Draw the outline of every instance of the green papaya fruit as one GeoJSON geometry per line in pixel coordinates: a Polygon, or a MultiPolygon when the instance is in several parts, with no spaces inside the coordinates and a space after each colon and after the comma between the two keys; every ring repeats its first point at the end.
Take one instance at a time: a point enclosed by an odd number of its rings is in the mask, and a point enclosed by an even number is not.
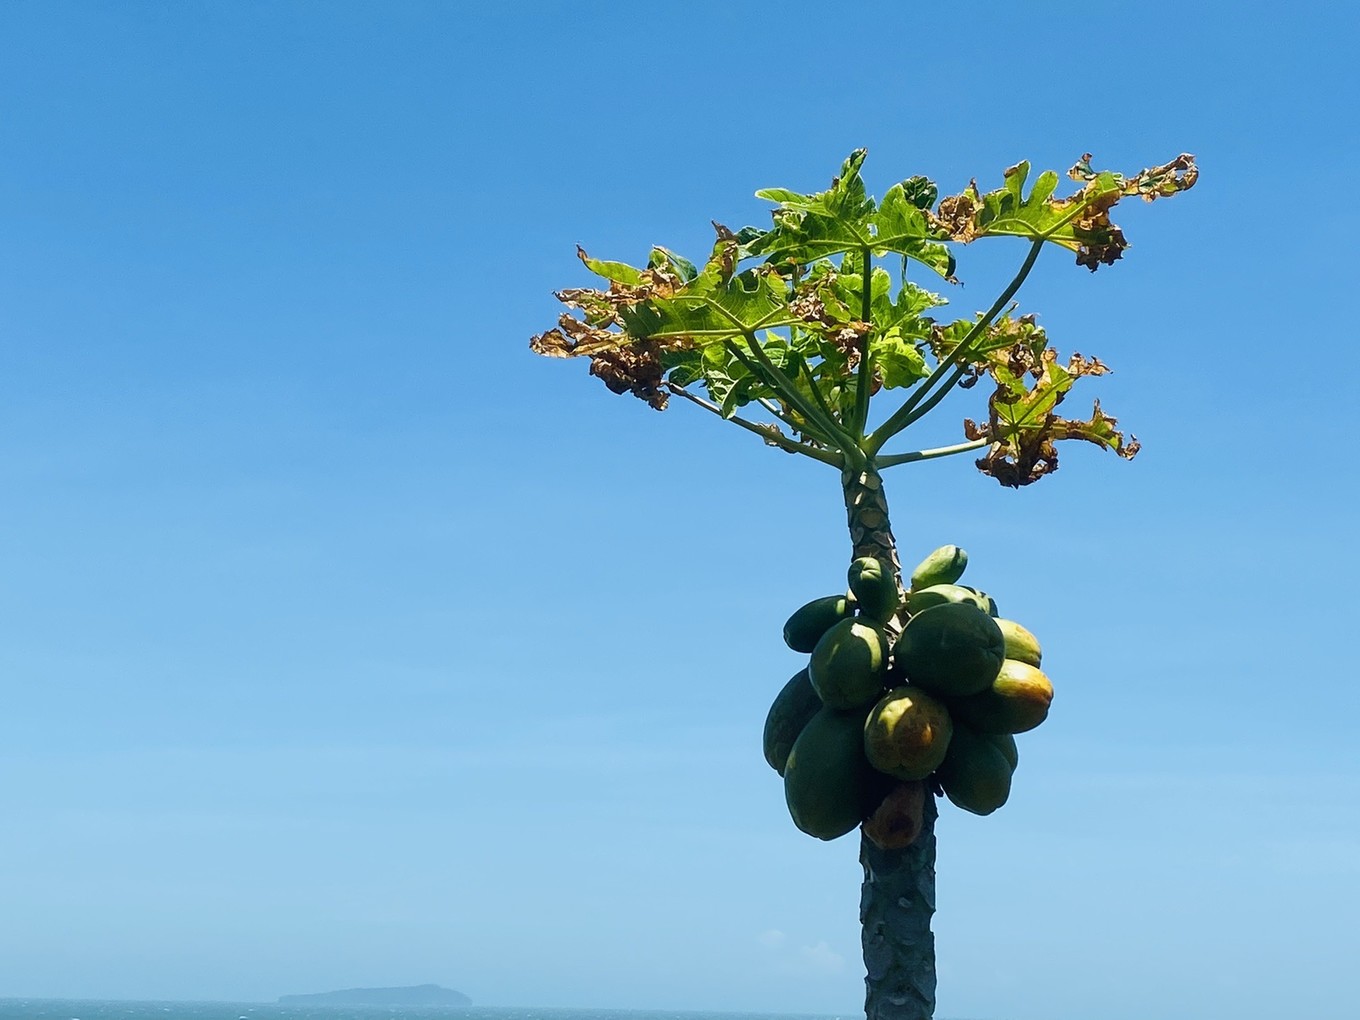
{"type": "Polygon", "coordinates": [[[861,614],[884,624],[893,617],[899,606],[898,584],[890,565],[870,556],[853,560],[848,572],[849,587],[858,604],[861,614]]]}
{"type": "Polygon", "coordinates": [[[864,725],[865,752],[872,766],[879,771],[901,780],[923,780],[938,768],[944,757],[953,729],[952,720],[944,704],[919,687],[901,686],[888,691],[871,709],[864,725]]]}
{"type": "Polygon", "coordinates": [[[796,652],[811,653],[820,638],[835,624],[854,615],[854,602],[844,595],[833,595],[813,600],[796,610],[784,625],[783,637],[787,646],[796,652]]]}
{"type": "Polygon", "coordinates": [[[784,775],[786,803],[795,825],[804,832],[824,840],[831,840],[848,833],[873,812],[885,793],[883,778],[874,772],[865,755],[863,737],[864,712],[839,712],[824,707],[807,724],[795,742],[787,760],[784,775]]]}
{"type": "Polygon", "coordinates": [[[1019,757],[1017,744],[1012,734],[984,734],[982,735],[999,749],[1010,765],[1013,772],[1018,766],[1019,757]]]}
{"type": "Polygon", "coordinates": [[[1041,666],[1042,654],[1040,645],[1036,637],[1027,629],[1015,621],[998,618],[997,622],[1002,631],[1005,641],[1007,658],[1023,662],[1036,668],[1041,666]]]}
{"type": "Polygon", "coordinates": [[[948,799],[958,807],[979,815],[987,815],[1004,805],[1010,793],[1013,769],[1003,752],[996,744],[965,726],[956,725],[946,754],[936,776],[948,799]]]}
{"type": "Polygon", "coordinates": [[[986,690],[996,677],[1005,659],[1004,639],[996,621],[974,605],[967,603],[947,603],[935,606],[911,617],[895,645],[893,653],[893,674],[933,693],[948,697],[970,695],[986,690]]]}
{"type": "Polygon", "coordinates": [[[910,589],[914,591],[941,584],[951,584],[957,581],[963,574],[968,562],[968,555],[963,549],[955,545],[946,545],[935,550],[919,563],[910,575],[910,589]]]}
{"type": "Polygon", "coordinates": [[[989,615],[995,618],[1000,616],[995,600],[985,592],[970,586],[961,586],[975,595],[979,605],[989,615]]]}
{"type": "Polygon", "coordinates": [[[882,692],[889,651],[888,640],[882,628],[871,621],[861,618],[842,620],[830,628],[819,641],[813,651],[808,669],[812,686],[826,706],[839,711],[867,707],[877,700],[882,692]]]}
{"type": "Polygon", "coordinates": [[[808,671],[805,667],[792,677],[784,686],[776,697],[767,715],[763,733],[764,756],[773,769],[782,775],[793,744],[810,719],[821,709],[822,703],[812,686],[808,676],[808,671]]]}
{"type": "Polygon", "coordinates": [[[1018,660],[1006,659],[992,683],[980,692],[950,701],[950,709],[956,719],[981,732],[1014,734],[1028,731],[1040,725],[1047,716],[1053,697],[1053,687],[1047,676],[1037,668],[1018,660]]]}
{"type": "Polygon", "coordinates": [[[940,605],[958,603],[971,605],[986,613],[990,610],[986,600],[973,590],[956,584],[940,584],[912,591],[907,598],[907,608],[910,614],[914,615],[940,605]]]}

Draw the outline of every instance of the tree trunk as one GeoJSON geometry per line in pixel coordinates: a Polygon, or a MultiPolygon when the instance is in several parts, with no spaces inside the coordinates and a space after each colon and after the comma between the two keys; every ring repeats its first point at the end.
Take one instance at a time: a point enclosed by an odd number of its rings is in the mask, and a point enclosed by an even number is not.
{"type": "MultiPolygon", "coordinates": [[[[861,834],[860,860],[864,870],[860,911],[863,952],[866,969],[866,1020],[931,1020],[934,1014],[936,985],[935,950],[930,924],[935,907],[936,807],[934,795],[927,789],[923,827],[917,840],[905,850],[882,850],[861,834]]],[[[854,557],[871,556],[891,565],[901,587],[901,569],[880,476],[872,467],[861,470],[848,469],[841,474],[854,557]]]]}

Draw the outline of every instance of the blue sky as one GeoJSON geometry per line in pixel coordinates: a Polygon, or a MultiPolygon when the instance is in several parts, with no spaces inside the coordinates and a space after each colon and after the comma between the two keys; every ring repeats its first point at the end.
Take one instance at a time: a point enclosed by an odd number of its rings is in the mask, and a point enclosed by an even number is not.
{"type": "MultiPolygon", "coordinates": [[[[0,995],[254,999],[334,987],[440,981],[485,1003],[852,1012],[861,1004],[855,842],[816,843],[793,829],[758,743],[766,706],[800,661],[778,638],[789,611],[840,586],[849,551],[834,473],[778,454],[685,406],[658,414],[525,347],[558,313],[552,290],[585,282],[572,248],[636,259],[653,243],[702,254],[711,221],[764,222],[759,186],[822,187],[851,148],[867,146],[870,191],[922,172],[952,191],[1025,158],[1061,171],[1083,153],[1128,172],[1194,151],[1204,174],[1191,194],[1117,216],[1134,245],[1123,263],[1092,275],[1049,252],[1021,294],[1061,349],[1100,355],[1116,373],[1089,386],[1146,446],[1134,464],[1073,449],[1057,475],[1019,493],[1000,489],[961,458],[894,470],[887,482],[905,560],[954,541],[972,553],[971,575],[1041,637],[1058,696],[1049,723],[1024,739],[1012,802],[985,820],[946,807],[939,828],[940,1015],[1015,1020],[1349,1017],[1360,858],[1353,414],[1358,366],[1348,306],[1357,237],[1356,11],[1347,4],[1208,4],[1136,11],[1108,4],[814,5],[49,3],[0,7],[0,563],[0,995]]],[[[962,255],[956,314],[984,308],[1024,252],[1001,241],[962,255]]],[[[974,407],[963,395],[937,414],[942,441],[974,407]]]]}

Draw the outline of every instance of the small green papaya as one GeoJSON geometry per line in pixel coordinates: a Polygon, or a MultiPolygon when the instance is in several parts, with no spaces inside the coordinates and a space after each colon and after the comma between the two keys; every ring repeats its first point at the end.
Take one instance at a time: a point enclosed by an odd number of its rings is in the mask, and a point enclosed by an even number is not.
{"type": "Polygon", "coordinates": [[[1025,663],[1036,668],[1041,666],[1042,654],[1040,645],[1036,637],[1027,629],[1015,621],[998,618],[997,622],[1002,631],[1006,646],[1006,657],[1025,663]]]}
{"type": "Polygon", "coordinates": [[[784,775],[786,803],[795,825],[804,832],[824,840],[830,840],[846,834],[872,813],[886,792],[883,777],[874,772],[865,755],[863,743],[864,712],[845,713],[823,708],[807,724],[795,742],[787,760],[784,775]]]}
{"type": "Polygon", "coordinates": [[[897,581],[891,566],[874,557],[864,557],[853,560],[848,571],[849,587],[858,604],[861,614],[884,624],[893,617],[899,606],[897,581]]]}
{"type": "Polygon", "coordinates": [[[1010,765],[1013,771],[1018,767],[1018,747],[1013,734],[983,734],[983,736],[995,745],[1002,753],[1010,765]]]}
{"type": "Polygon", "coordinates": [[[946,603],[925,610],[911,617],[895,645],[893,653],[893,673],[932,693],[948,697],[969,695],[986,690],[996,677],[1005,659],[1004,639],[995,621],[971,603],[946,603]]]}
{"type": "Polygon", "coordinates": [[[965,726],[956,725],[948,750],[936,776],[948,799],[958,807],[979,815],[988,815],[1003,805],[1009,797],[1013,770],[1003,752],[996,744],[965,726]]]}
{"type": "Polygon", "coordinates": [[[963,574],[968,562],[968,555],[963,549],[955,545],[945,545],[935,550],[919,563],[910,575],[910,589],[914,591],[940,584],[951,584],[957,581],[963,574]]]}
{"type": "Polygon", "coordinates": [[[991,616],[995,618],[1000,616],[995,600],[985,592],[970,586],[961,586],[975,595],[981,608],[991,616]]]}
{"type": "Polygon", "coordinates": [[[805,667],[792,677],[784,686],[776,697],[767,715],[763,732],[763,751],[767,762],[782,775],[793,744],[810,719],[821,709],[822,703],[812,686],[805,667]]]}
{"type": "Polygon", "coordinates": [[[953,729],[952,721],[945,705],[919,687],[901,686],[888,691],[871,709],[864,725],[865,752],[870,762],[877,770],[900,780],[923,780],[938,768],[944,757],[953,729]]]}
{"type": "Polygon", "coordinates": [[[1006,658],[992,683],[981,692],[951,700],[950,707],[955,718],[981,732],[1017,734],[1035,728],[1046,719],[1053,697],[1053,686],[1047,676],[1037,668],[1020,661],[1006,658]]]}
{"type": "Polygon", "coordinates": [[[820,638],[835,624],[854,615],[854,602],[844,595],[834,595],[815,599],[796,610],[784,625],[783,637],[787,646],[796,652],[811,653],[820,638]]]}
{"type": "Polygon", "coordinates": [[[971,605],[986,613],[990,611],[987,601],[972,589],[951,583],[935,585],[910,592],[907,598],[907,608],[910,614],[914,615],[940,605],[958,603],[971,605]]]}
{"type": "Polygon", "coordinates": [[[881,695],[890,646],[881,626],[863,618],[854,618],[841,621],[830,628],[819,641],[813,651],[808,669],[812,686],[827,707],[838,710],[866,708],[881,695]]]}

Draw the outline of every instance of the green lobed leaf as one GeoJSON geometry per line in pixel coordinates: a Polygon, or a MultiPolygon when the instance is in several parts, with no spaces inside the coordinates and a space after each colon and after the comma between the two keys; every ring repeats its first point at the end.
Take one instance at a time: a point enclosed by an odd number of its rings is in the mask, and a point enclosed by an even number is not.
{"type": "Polygon", "coordinates": [[[621,262],[595,259],[587,255],[579,245],[577,251],[578,256],[588,269],[605,279],[632,287],[640,286],[644,281],[645,277],[643,271],[621,262]]]}
{"type": "Polygon", "coordinates": [[[884,332],[877,332],[871,336],[870,348],[879,379],[884,387],[890,389],[908,387],[929,375],[929,368],[919,347],[919,341],[903,336],[900,329],[894,328],[884,332]]]}
{"type": "Polygon", "coordinates": [[[934,193],[934,185],[923,178],[915,178],[919,183],[909,195],[905,184],[894,185],[885,195],[869,225],[874,237],[872,248],[875,254],[897,253],[921,263],[947,279],[953,279],[955,260],[947,245],[939,242],[946,234],[917,203],[920,198],[934,193]]]}
{"type": "MultiPolygon", "coordinates": [[[[998,365],[998,359],[990,357],[994,352],[1005,351],[1020,344],[1031,350],[1035,358],[1047,343],[1046,333],[1036,322],[1033,314],[1014,317],[1009,313],[1004,313],[989,325],[981,337],[974,340],[971,355],[964,359],[977,368],[975,375],[990,364],[998,372],[1006,372],[1004,361],[998,365]]],[[[928,344],[936,357],[942,359],[950,355],[976,326],[981,318],[980,314],[970,319],[962,319],[943,325],[932,325],[928,344]]]]}
{"type": "Polygon", "coordinates": [[[925,314],[931,309],[947,303],[939,295],[924,289],[906,280],[899,286],[897,294],[880,300],[878,292],[875,287],[872,311],[875,326],[883,329],[898,328],[905,334],[923,339],[929,335],[934,319],[925,314]]]}
{"type": "Polygon", "coordinates": [[[858,150],[848,158],[830,189],[810,196],[779,187],[759,190],[756,196],[778,203],[779,208],[773,211],[774,228],[751,245],[752,254],[765,256],[769,262],[806,264],[818,259],[857,251],[878,254],[896,253],[920,262],[946,278],[953,278],[954,258],[943,241],[948,235],[927,211],[936,194],[934,183],[916,176],[891,187],[879,205],[866,195],[860,172],[865,150],[858,150]]]}
{"type": "Polygon", "coordinates": [[[661,246],[654,246],[649,257],[649,267],[654,269],[669,268],[684,282],[690,282],[698,275],[698,271],[694,264],[688,260],[661,246]]]}
{"type": "MultiPolygon", "coordinates": [[[[874,388],[908,388],[928,376],[930,360],[946,358],[978,323],[977,317],[939,326],[929,314],[943,299],[905,278],[908,258],[950,279],[954,266],[946,242],[996,235],[1020,236],[1062,245],[1093,269],[1118,259],[1126,243],[1107,213],[1122,197],[1162,198],[1192,187],[1198,172],[1188,155],[1128,178],[1092,167],[1088,154],[1068,173],[1082,188],[1068,198],[1057,197],[1058,175],[1050,171],[1031,180],[1028,162],[1008,169],[1002,187],[984,195],[975,187],[937,203],[936,186],[923,176],[893,184],[879,204],[867,195],[860,173],[865,152],[856,149],[826,191],[806,195],[787,189],[765,189],[757,194],[776,203],[771,230],[747,227],[735,232],[715,223],[717,237],[707,260],[699,266],[660,246],[651,249],[645,267],[577,255],[608,286],[565,290],[557,295],[567,307],[555,328],[531,339],[531,349],[548,357],[589,357],[592,371],[614,392],[632,392],[658,409],[666,404],[665,381],[687,388],[702,382],[715,405],[727,417],[752,400],[777,400],[785,420],[802,423],[797,407],[818,419],[832,407],[844,421],[859,420],[855,399],[859,361],[866,347],[874,363],[868,378],[874,388]],[[896,280],[880,265],[870,272],[868,302],[863,293],[864,260],[889,254],[902,256],[902,275],[896,280]],[[747,343],[757,343],[760,357],[753,357],[747,343]],[[755,256],[765,264],[742,269],[755,256]]],[[[1132,457],[1138,442],[1126,442],[1097,404],[1090,420],[1066,420],[1055,413],[1078,376],[1105,371],[1097,360],[1058,365],[1033,317],[1004,315],[990,326],[964,359],[967,387],[988,372],[995,383],[986,424],[967,427],[992,441],[985,469],[1011,484],[1025,484],[1056,466],[1055,441],[1075,437],[1132,457]]],[[[842,445],[835,424],[819,428],[833,444],[842,445]]]]}
{"type": "Polygon", "coordinates": [[[1024,193],[1031,166],[1026,160],[1005,170],[1003,187],[980,194],[975,180],[963,193],[943,199],[932,219],[951,239],[968,243],[981,237],[1007,235],[1054,243],[1077,253],[1077,263],[1093,270],[1117,261],[1129,244],[1120,228],[1111,222],[1108,211],[1124,197],[1136,194],[1150,201],[1193,188],[1199,174],[1192,155],[1182,154],[1170,163],[1145,170],[1128,179],[1114,172],[1093,170],[1088,153],[1067,174],[1085,185],[1072,196],[1055,197],[1059,176],[1055,171],[1045,171],[1036,178],[1028,194],[1024,193]]]}
{"type": "Polygon", "coordinates": [[[982,471],[1010,487],[1026,486],[1058,468],[1057,442],[1074,439],[1095,443],[1131,460],[1141,447],[1136,438],[1128,440],[1115,428],[1117,420],[1104,414],[1096,401],[1090,420],[1064,419],[1055,413],[1079,377],[1105,374],[1110,370],[1098,359],[1088,359],[1074,353],[1065,365],[1059,364],[1056,353],[1048,347],[1042,329],[1028,328],[1023,338],[1007,349],[994,349],[983,358],[996,387],[988,402],[989,420],[981,425],[967,419],[964,432],[970,440],[989,440],[988,453],[976,463],[982,471]]]}

